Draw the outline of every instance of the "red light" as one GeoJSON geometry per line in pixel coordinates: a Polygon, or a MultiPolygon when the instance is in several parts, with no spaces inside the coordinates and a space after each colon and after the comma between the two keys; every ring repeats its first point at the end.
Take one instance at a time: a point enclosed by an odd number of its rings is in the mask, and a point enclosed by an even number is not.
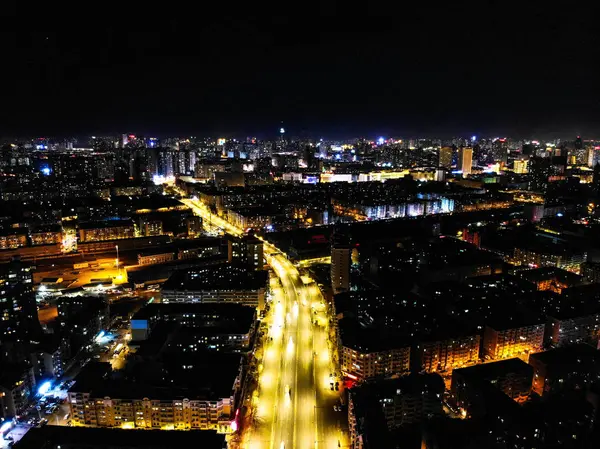
{"type": "Polygon", "coordinates": [[[345,373],[346,377],[347,377],[353,380],[358,380],[358,377],[349,373],[345,373]]]}

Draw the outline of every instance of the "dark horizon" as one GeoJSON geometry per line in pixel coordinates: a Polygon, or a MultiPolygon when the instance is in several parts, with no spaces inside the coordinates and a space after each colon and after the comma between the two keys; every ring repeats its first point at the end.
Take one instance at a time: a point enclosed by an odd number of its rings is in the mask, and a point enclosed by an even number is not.
{"type": "Polygon", "coordinates": [[[546,8],[539,11],[535,5],[522,5],[513,12],[508,8],[477,9],[460,6],[416,9],[389,16],[388,11],[369,11],[352,17],[323,4],[319,11],[251,11],[242,18],[217,13],[208,20],[172,19],[151,23],[150,31],[136,31],[136,26],[116,26],[114,20],[93,16],[84,23],[62,19],[37,23],[24,15],[21,28],[3,32],[0,48],[9,64],[0,74],[0,95],[4,102],[0,116],[0,135],[101,135],[113,130],[152,135],[275,135],[282,120],[291,135],[308,134],[334,138],[350,138],[356,136],[461,136],[480,135],[548,138],[596,135],[600,116],[593,62],[599,45],[590,14],[583,6],[570,5],[556,14],[546,8]]]}

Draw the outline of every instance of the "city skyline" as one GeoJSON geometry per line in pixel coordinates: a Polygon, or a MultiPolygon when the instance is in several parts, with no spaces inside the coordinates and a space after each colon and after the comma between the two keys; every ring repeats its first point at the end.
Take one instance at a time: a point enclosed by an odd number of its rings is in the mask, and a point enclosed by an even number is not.
{"type": "Polygon", "coordinates": [[[393,8],[369,3],[343,6],[324,0],[315,4],[201,3],[188,11],[178,4],[67,5],[52,3],[7,6],[0,37],[4,65],[0,73],[0,449],[182,449],[598,449],[600,445],[600,123],[595,61],[600,43],[594,12],[587,4],[488,3],[400,4],[393,8]]]}

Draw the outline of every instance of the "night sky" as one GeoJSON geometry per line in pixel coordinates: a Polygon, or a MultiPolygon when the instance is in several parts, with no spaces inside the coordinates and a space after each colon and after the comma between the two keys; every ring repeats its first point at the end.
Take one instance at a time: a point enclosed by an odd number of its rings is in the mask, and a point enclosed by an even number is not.
{"type": "Polygon", "coordinates": [[[517,8],[456,7],[384,10],[370,2],[352,11],[340,11],[327,1],[294,10],[282,3],[279,8],[238,10],[233,3],[223,4],[223,10],[157,10],[153,18],[142,17],[138,9],[117,9],[74,19],[51,9],[32,19],[23,10],[15,11],[0,32],[3,63],[0,76],[0,135],[63,135],[133,132],[158,135],[254,135],[265,137],[275,134],[282,120],[291,135],[343,137],[387,135],[404,136],[497,135],[567,137],[576,134],[600,138],[599,55],[598,23],[594,23],[592,9],[569,2],[559,10],[537,9],[521,1],[517,8]]]}

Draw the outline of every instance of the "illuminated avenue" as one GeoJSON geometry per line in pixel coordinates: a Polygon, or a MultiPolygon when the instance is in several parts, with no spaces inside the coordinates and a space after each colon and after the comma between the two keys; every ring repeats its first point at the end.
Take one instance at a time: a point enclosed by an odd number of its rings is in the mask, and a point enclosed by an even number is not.
{"type": "MultiPolygon", "coordinates": [[[[279,279],[274,285],[270,310],[265,319],[268,331],[260,345],[264,359],[259,367],[259,388],[252,393],[252,426],[243,433],[242,446],[250,449],[269,448],[334,448],[347,445],[346,438],[341,426],[345,418],[343,414],[334,410],[340,399],[339,390],[331,390],[331,384],[338,382],[340,387],[339,370],[334,364],[332,356],[335,346],[329,339],[329,320],[323,299],[316,284],[302,279],[294,265],[270,243],[264,242],[266,260],[279,279]]],[[[239,235],[244,232],[216,216],[196,199],[182,199],[183,203],[189,206],[213,228],[219,228],[234,235],[239,235]]]]}

